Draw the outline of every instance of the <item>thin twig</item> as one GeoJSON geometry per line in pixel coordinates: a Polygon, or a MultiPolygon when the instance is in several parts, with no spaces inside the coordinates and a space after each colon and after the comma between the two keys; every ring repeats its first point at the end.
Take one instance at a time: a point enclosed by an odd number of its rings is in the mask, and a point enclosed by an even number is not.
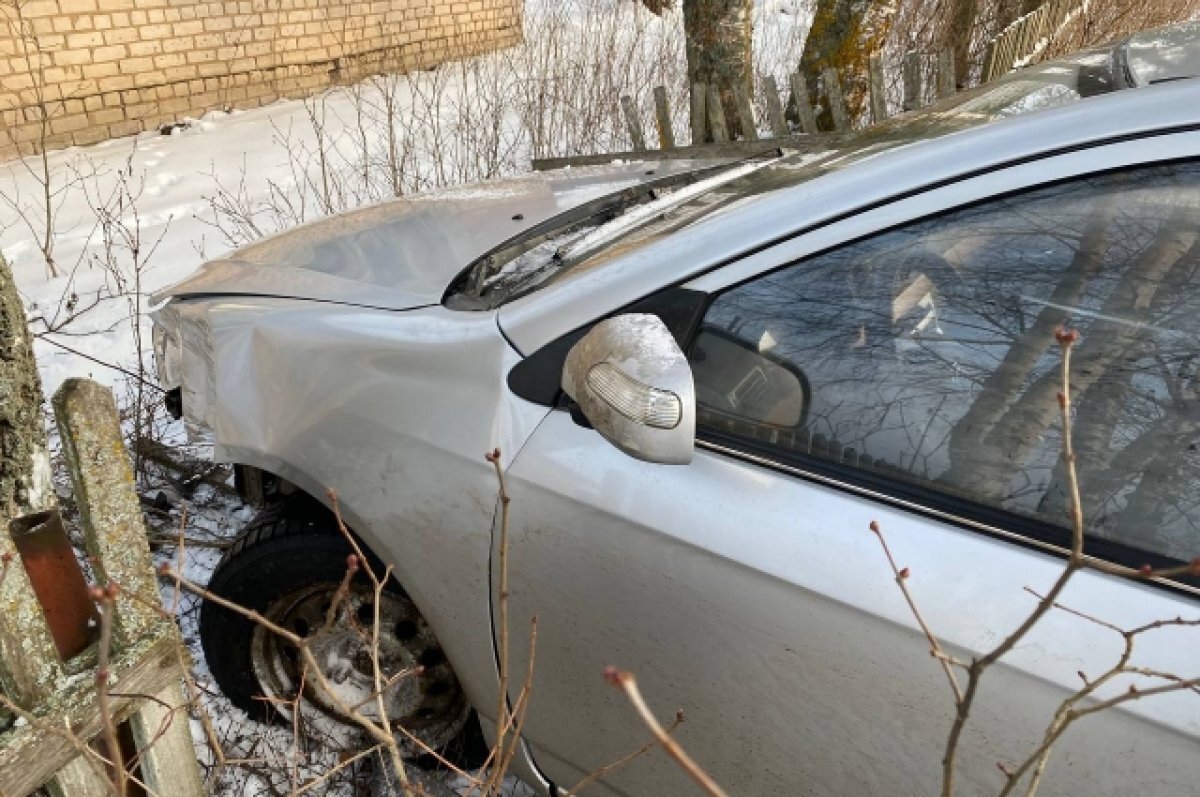
{"type": "MultiPolygon", "coordinates": [[[[648,742],[625,756],[592,772],[577,784],[567,791],[567,797],[575,797],[584,789],[603,778],[609,773],[624,766],[662,744],[657,737],[653,737],[648,742]]],[[[683,709],[678,709],[674,721],[663,730],[667,735],[672,734],[685,720],[683,709]]]]}
{"type": "Polygon", "coordinates": [[[633,673],[608,666],[604,672],[605,679],[613,686],[623,691],[646,726],[664,749],[699,786],[711,797],[727,797],[726,793],[684,750],[678,743],[657,720],[646,704],[639,690],[633,673]]]}

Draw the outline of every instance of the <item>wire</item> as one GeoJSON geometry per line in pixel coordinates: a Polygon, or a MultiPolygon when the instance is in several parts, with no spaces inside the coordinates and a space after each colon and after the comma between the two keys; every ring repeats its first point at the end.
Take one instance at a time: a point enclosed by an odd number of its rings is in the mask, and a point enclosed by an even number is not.
{"type": "Polygon", "coordinates": [[[51,345],[104,367],[121,373],[147,387],[166,395],[169,391],[149,380],[133,372],[121,367],[101,360],[93,356],[84,353],[47,337],[41,335],[39,339],[51,345]]]}

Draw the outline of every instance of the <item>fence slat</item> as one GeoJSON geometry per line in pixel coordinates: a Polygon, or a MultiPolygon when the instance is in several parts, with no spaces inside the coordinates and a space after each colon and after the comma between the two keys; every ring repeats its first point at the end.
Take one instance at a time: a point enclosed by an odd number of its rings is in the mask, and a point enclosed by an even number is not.
{"type": "Polygon", "coordinates": [[[775,77],[769,75],[764,77],[762,83],[763,93],[766,101],[772,132],[775,137],[786,137],[790,132],[785,116],[775,77]]]}
{"type": "Polygon", "coordinates": [[[818,133],[818,129],[815,115],[803,74],[798,71],[789,75],[789,81],[792,94],[792,99],[798,115],[802,132],[810,135],[818,133]]]}
{"type": "Polygon", "coordinates": [[[902,107],[905,112],[918,109],[922,103],[922,85],[921,58],[920,54],[914,51],[910,51],[905,56],[903,62],[903,98],[902,107]]]}
{"type": "Polygon", "coordinates": [[[757,141],[758,137],[757,124],[751,103],[746,88],[741,81],[735,81],[732,87],[737,112],[743,140],[750,141],[757,141]]]}
{"type": "Polygon", "coordinates": [[[641,122],[632,98],[628,95],[621,95],[620,100],[621,106],[634,151],[646,151],[646,144],[641,122]]]}
{"type": "Polygon", "coordinates": [[[954,55],[952,51],[946,50],[938,53],[937,60],[937,85],[939,98],[949,97],[956,92],[956,81],[954,55]]]}
{"type": "Polygon", "coordinates": [[[869,101],[872,123],[882,122],[887,116],[883,67],[881,55],[877,53],[872,53],[869,58],[868,70],[869,92],[869,101]]]}
{"type": "Polygon", "coordinates": [[[129,720],[136,747],[142,751],[151,750],[152,754],[143,756],[140,763],[143,778],[148,786],[159,795],[171,795],[175,797],[205,797],[206,792],[199,777],[185,777],[188,770],[198,772],[195,761],[195,748],[190,733],[161,733],[161,728],[188,727],[188,714],[187,701],[179,683],[174,681],[155,695],[155,700],[147,701],[129,720]]]}
{"type": "Polygon", "coordinates": [[[822,72],[822,80],[826,98],[828,102],[835,130],[842,131],[849,129],[849,122],[840,83],[836,70],[827,66],[822,72]]]}
{"type": "Polygon", "coordinates": [[[705,138],[706,102],[707,93],[705,83],[693,83],[691,87],[690,100],[690,113],[691,145],[695,146],[703,143],[705,138]]]}
{"type": "Polygon", "coordinates": [[[653,91],[655,104],[656,118],[660,149],[671,149],[675,147],[675,138],[671,122],[670,109],[665,86],[658,86],[653,91]]]}
{"type": "Polygon", "coordinates": [[[706,103],[708,117],[712,133],[714,143],[724,143],[730,140],[720,93],[716,85],[711,84],[707,86],[706,103]]]}

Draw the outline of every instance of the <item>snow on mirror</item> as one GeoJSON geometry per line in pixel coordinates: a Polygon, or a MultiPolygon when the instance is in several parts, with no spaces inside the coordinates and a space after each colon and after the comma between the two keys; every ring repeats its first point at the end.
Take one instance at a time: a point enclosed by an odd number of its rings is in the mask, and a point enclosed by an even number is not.
{"type": "Polygon", "coordinates": [[[571,349],[564,364],[561,385],[596,430],[620,450],[638,459],[665,464],[688,464],[692,459],[695,431],[695,391],[690,365],[669,330],[657,316],[644,314],[626,314],[600,322],[571,349]]]}

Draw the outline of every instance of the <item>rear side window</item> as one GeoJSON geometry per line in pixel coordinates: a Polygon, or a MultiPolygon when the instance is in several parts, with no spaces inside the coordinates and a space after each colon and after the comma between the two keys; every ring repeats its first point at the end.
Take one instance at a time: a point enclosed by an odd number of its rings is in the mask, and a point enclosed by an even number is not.
{"type": "Polygon", "coordinates": [[[884,233],[803,261],[729,290],[711,303],[691,355],[697,385],[700,430],[753,440],[757,448],[815,457],[882,474],[944,495],[1066,526],[1069,521],[1056,394],[1061,360],[1053,329],[1064,323],[1081,331],[1070,374],[1076,403],[1076,444],[1088,533],[1169,557],[1188,558],[1200,551],[1200,243],[1200,165],[1187,163],[1104,174],[1002,198],[884,233]]]}

